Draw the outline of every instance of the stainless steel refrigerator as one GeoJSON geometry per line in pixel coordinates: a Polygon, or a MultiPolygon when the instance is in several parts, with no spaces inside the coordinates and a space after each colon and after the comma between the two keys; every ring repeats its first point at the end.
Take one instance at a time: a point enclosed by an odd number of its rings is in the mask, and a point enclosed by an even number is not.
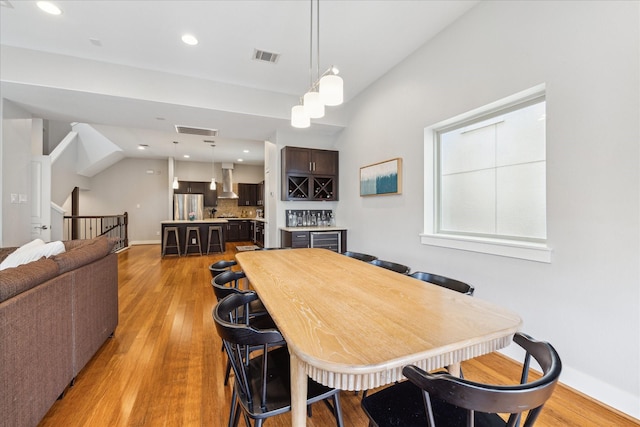
{"type": "Polygon", "coordinates": [[[174,194],[174,220],[189,220],[192,213],[196,220],[202,220],[204,217],[204,194],[174,194]]]}

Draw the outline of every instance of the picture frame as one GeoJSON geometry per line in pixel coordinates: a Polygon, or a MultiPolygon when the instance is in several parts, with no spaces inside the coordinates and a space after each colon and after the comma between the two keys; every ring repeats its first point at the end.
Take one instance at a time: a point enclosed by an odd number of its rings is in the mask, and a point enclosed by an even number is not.
{"type": "Polygon", "coordinates": [[[361,167],[360,170],[360,197],[402,194],[402,158],[394,158],[392,159],[361,167]]]}

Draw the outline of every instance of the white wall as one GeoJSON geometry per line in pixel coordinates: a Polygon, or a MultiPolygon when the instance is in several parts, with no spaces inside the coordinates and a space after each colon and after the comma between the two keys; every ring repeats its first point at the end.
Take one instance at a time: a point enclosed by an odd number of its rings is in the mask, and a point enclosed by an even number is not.
{"type": "MultiPolygon", "coordinates": [[[[160,222],[172,218],[171,206],[167,202],[170,197],[171,188],[169,184],[167,159],[151,160],[125,158],[90,179],[90,190],[80,192],[80,215],[112,215],[121,214],[126,211],[129,215],[129,241],[133,243],[160,243],[160,222]]],[[[210,181],[212,170],[211,163],[177,161],[176,166],[176,174],[180,180],[191,181],[210,181]]],[[[234,182],[257,183],[264,179],[264,168],[260,166],[235,164],[234,169],[234,182]]],[[[222,179],[219,163],[216,163],[217,178],[220,183],[222,179]]]]}
{"type": "Polygon", "coordinates": [[[565,363],[561,381],[640,419],[640,147],[640,65],[640,2],[587,1],[521,2],[487,1],[480,4],[360,95],[351,106],[351,122],[339,138],[341,184],[337,218],[349,228],[349,249],[369,253],[422,270],[453,277],[475,285],[477,298],[489,299],[522,315],[525,332],[554,344],[565,363]],[[553,250],[551,264],[540,263],[422,245],[418,239],[423,227],[423,128],[541,83],[547,83],[547,180],[548,241],[553,250]],[[358,167],[395,157],[404,158],[404,186],[402,196],[358,197],[358,167]]]}
{"type": "Polygon", "coordinates": [[[129,212],[129,241],[135,243],[156,242],[160,241],[160,221],[173,218],[166,202],[169,190],[167,178],[168,165],[166,160],[147,160],[126,158],[117,163],[91,178],[91,190],[80,192],[79,209],[79,215],[115,215],[129,212]],[[149,175],[147,171],[154,171],[149,175]]]}
{"type": "Polygon", "coordinates": [[[19,246],[31,240],[30,228],[31,216],[31,174],[30,170],[32,129],[32,119],[30,114],[12,102],[2,99],[2,155],[1,163],[2,167],[2,234],[0,244],[4,247],[19,246]],[[11,194],[22,195],[27,195],[27,203],[11,203],[11,194]]]}

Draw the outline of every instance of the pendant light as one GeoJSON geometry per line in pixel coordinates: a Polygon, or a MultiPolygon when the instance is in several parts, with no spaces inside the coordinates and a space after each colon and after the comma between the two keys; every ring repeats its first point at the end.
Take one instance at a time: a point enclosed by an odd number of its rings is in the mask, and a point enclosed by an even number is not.
{"type": "Polygon", "coordinates": [[[319,92],[321,100],[326,106],[336,106],[343,103],[343,82],[342,78],[338,76],[338,69],[332,66],[319,81],[319,92]]]}
{"type": "Polygon", "coordinates": [[[316,73],[317,78],[314,82],[313,46],[314,6],[314,0],[310,0],[310,56],[309,67],[310,89],[304,94],[301,105],[292,106],[291,117],[291,126],[298,128],[303,128],[310,127],[310,118],[322,118],[325,114],[325,105],[332,106],[340,105],[343,101],[343,79],[337,75],[339,71],[333,66],[320,75],[319,14],[319,0],[316,0],[316,73]]]}
{"type": "Polygon", "coordinates": [[[291,116],[291,126],[298,128],[308,128],[310,125],[310,118],[306,112],[304,106],[300,104],[292,107],[291,116]]]}
{"type": "Polygon", "coordinates": [[[176,157],[177,147],[178,141],[173,141],[174,145],[174,159],[173,157],[174,163],[174,174],[172,186],[173,189],[178,189],[179,187],[178,177],[176,176],[175,175],[176,157]]]}
{"type": "Polygon", "coordinates": [[[211,144],[212,150],[212,177],[210,186],[210,190],[216,190],[215,172],[214,159],[214,152],[215,144],[211,144]]]}

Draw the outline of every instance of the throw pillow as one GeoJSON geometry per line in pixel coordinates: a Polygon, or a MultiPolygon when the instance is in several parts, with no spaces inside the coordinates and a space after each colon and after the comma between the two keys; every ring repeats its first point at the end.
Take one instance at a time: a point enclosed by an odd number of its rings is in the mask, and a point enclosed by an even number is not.
{"type": "Polygon", "coordinates": [[[20,248],[5,258],[0,265],[0,270],[15,267],[19,265],[28,263],[39,259],[43,257],[47,257],[65,252],[64,244],[60,241],[56,241],[42,245],[34,245],[24,249],[20,248]]]}

